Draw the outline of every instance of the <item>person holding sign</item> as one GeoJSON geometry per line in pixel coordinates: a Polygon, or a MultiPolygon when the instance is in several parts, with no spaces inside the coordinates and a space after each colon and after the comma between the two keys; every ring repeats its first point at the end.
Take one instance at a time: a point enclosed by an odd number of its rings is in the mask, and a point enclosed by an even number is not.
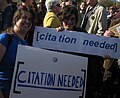
{"type": "MultiPolygon", "coordinates": [[[[92,94],[96,92],[96,88],[99,89],[98,87],[100,86],[99,83],[101,81],[101,77],[100,68],[99,68],[101,64],[99,59],[101,58],[98,56],[89,55],[80,53],[76,53],[66,52],[64,53],[69,53],[75,55],[86,57],[88,58],[88,72],[87,85],[86,98],[94,98],[94,96],[96,95],[92,94]]],[[[78,19],[78,11],[75,7],[68,5],[70,6],[65,6],[62,11],[60,16],[63,26],[64,27],[60,27],[56,28],[58,32],[59,31],[67,30],[72,31],[77,31],[81,33],[83,33],[81,32],[87,33],[86,30],[85,30],[81,28],[77,28],[76,26],[78,19]]]]}
{"type": "Polygon", "coordinates": [[[4,98],[9,98],[10,89],[11,85],[12,78],[15,62],[17,50],[18,44],[27,45],[29,44],[24,40],[24,38],[25,36],[30,29],[33,23],[33,17],[32,12],[31,12],[26,9],[19,9],[15,14],[13,18],[13,26],[6,31],[1,34],[0,35],[0,90],[2,91],[4,98]]]}
{"type": "Polygon", "coordinates": [[[60,18],[62,22],[62,26],[57,28],[56,27],[57,31],[69,30],[72,31],[76,31],[88,33],[87,32],[85,29],[79,28],[76,27],[78,20],[78,11],[74,6],[70,5],[66,5],[63,9],[59,15],[60,15],[60,18]]]}
{"type": "MultiPolygon", "coordinates": [[[[115,95],[115,98],[120,98],[120,74],[119,76],[120,72],[120,69],[119,64],[120,66],[119,60],[111,57],[108,55],[104,57],[104,61],[103,66],[104,70],[103,81],[101,89],[101,94],[100,98],[108,98],[110,95],[110,98],[113,98],[115,95]]],[[[114,27],[115,26],[111,27],[104,33],[105,38],[106,37],[110,37],[119,38],[120,34],[119,36],[119,33],[115,32],[115,30],[112,30],[114,27]]],[[[118,22],[119,25],[119,21],[116,22],[116,23],[118,22]]]]}

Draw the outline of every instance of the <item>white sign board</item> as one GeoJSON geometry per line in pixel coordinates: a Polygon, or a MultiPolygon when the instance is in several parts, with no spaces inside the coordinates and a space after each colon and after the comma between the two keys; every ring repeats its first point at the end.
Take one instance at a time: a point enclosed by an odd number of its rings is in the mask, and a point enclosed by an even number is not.
{"type": "Polygon", "coordinates": [[[55,29],[49,28],[36,27],[35,29],[33,42],[33,46],[41,48],[51,49],[56,50],[66,51],[73,52],[89,54],[103,56],[108,55],[114,58],[120,58],[120,39],[108,37],[100,36],[98,36],[94,34],[88,34],[81,32],[69,31],[65,30],[61,32],[57,32],[55,29]]]}
{"type": "Polygon", "coordinates": [[[12,84],[10,95],[10,98],[85,98],[86,83],[87,73],[87,64],[88,60],[87,58],[63,53],[50,51],[37,48],[30,47],[26,46],[19,45],[17,55],[15,67],[12,84]]]}

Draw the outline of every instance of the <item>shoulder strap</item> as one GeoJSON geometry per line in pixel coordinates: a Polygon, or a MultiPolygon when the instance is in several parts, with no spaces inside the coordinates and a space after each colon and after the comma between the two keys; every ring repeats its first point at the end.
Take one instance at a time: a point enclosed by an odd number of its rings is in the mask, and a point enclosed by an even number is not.
{"type": "Polygon", "coordinates": [[[6,47],[6,51],[11,43],[12,39],[12,35],[8,34],[8,42],[6,47]]]}
{"type": "MultiPolygon", "coordinates": [[[[7,38],[8,42],[6,48],[6,50],[7,51],[9,46],[10,46],[12,39],[12,35],[8,34],[8,40],[7,38]]],[[[3,61],[6,54],[6,52],[5,53],[5,54],[2,59],[0,63],[1,65],[3,61]]]]}

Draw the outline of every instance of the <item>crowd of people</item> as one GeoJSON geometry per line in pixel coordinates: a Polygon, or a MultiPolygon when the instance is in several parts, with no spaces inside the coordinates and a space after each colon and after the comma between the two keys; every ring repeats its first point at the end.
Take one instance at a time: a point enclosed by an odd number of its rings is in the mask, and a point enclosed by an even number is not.
{"type": "MultiPolygon", "coordinates": [[[[105,7],[104,7],[99,4],[98,0],[90,0],[82,1],[78,7],[77,3],[73,0],[39,0],[39,3],[34,0],[21,0],[21,4],[19,6],[16,1],[17,0],[0,0],[0,98],[9,98],[10,89],[15,62],[18,44],[27,45],[33,46],[32,45],[34,30],[35,26],[40,26],[46,28],[53,28],[62,33],[63,30],[76,31],[80,32],[81,33],[85,33],[94,34],[98,36],[112,37],[119,38],[119,35],[120,31],[116,32],[112,31],[110,28],[116,25],[120,25],[120,9],[115,6],[111,6],[107,11],[105,7]]],[[[88,58],[87,82],[86,87],[86,91],[85,98],[120,98],[120,59],[116,59],[109,56],[109,55],[102,57],[95,55],[91,55],[79,53],[75,53],[65,52],[71,54],[86,57],[88,58]]]]}

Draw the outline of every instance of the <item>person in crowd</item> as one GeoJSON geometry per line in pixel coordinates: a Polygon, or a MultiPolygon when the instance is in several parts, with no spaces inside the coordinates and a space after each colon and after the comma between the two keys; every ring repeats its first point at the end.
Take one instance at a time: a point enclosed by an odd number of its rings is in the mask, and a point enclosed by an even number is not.
{"type": "Polygon", "coordinates": [[[115,6],[111,6],[111,8],[110,6],[108,12],[109,14],[107,16],[107,20],[108,28],[109,28],[111,21],[116,14],[116,7],[115,6]]]}
{"type": "Polygon", "coordinates": [[[21,3],[20,8],[30,9],[30,7],[34,1],[35,0],[21,0],[21,3]]]}
{"type": "Polygon", "coordinates": [[[34,25],[38,25],[38,9],[37,4],[35,0],[33,0],[32,5],[31,3],[30,7],[34,13],[35,17],[34,23],[36,24],[34,25]]]}
{"type": "Polygon", "coordinates": [[[15,62],[17,50],[18,44],[27,45],[29,44],[24,40],[26,39],[24,39],[26,34],[27,34],[31,27],[32,26],[34,17],[33,18],[32,12],[31,12],[26,9],[19,9],[19,11],[18,9],[14,15],[12,25],[13,23],[13,26],[7,30],[1,33],[3,34],[0,34],[0,90],[2,91],[4,98],[9,98],[9,96],[11,85],[13,73],[15,62]]]}
{"type": "Polygon", "coordinates": [[[87,5],[85,1],[82,1],[80,4],[78,10],[79,8],[79,18],[77,26],[78,25],[79,28],[80,26],[82,21],[86,10],[87,5]]]}
{"type": "Polygon", "coordinates": [[[84,2],[81,2],[79,7],[79,11],[82,16],[83,17],[85,13],[87,4],[85,3],[87,2],[82,1],[84,2]]]}
{"type": "Polygon", "coordinates": [[[73,1],[71,0],[65,0],[65,5],[72,5],[73,3],[73,1]]]}
{"type": "MultiPolygon", "coordinates": [[[[105,56],[104,59],[103,67],[104,69],[103,81],[101,90],[101,94],[100,98],[120,98],[120,74],[119,76],[120,72],[120,69],[119,64],[120,66],[119,60],[111,57],[109,56],[105,56]]],[[[111,31],[110,27],[108,30],[106,30],[103,36],[108,37],[110,37],[119,38],[120,34],[117,32],[111,31]]],[[[113,26],[119,24],[120,24],[119,20],[115,21],[114,25],[111,26],[113,26]]]]}
{"type": "Polygon", "coordinates": [[[60,1],[58,0],[46,0],[45,4],[47,11],[46,15],[45,15],[43,23],[43,27],[55,28],[61,25],[61,23],[57,15],[60,11],[61,9],[60,5],[60,1]]]}
{"type": "Polygon", "coordinates": [[[55,29],[59,30],[57,31],[61,30],[66,29],[64,30],[78,31],[82,32],[86,32],[87,31],[81,28],[77,28],[76,26],[78,19],[78,11],[74,6],[70,5],[66,5],[60,13],[60,19],[62,23],[62,26],[55,29]]]}
{"type": "Polygon", "coordinates": [[[74,0],[65,0],[64,3],[65,1],[65,5],[71,5],[77,7],[76,1],[75,3],[74,0]]]}
{"type": "Polygon", "coordinates": [[[64,1],[63,2],[62,1],[60,5],[61,9],[62,10],[66,5],[64,1]]]}
{"type": "MultiPolygon", "coordinates": [[[[102,36],[107,29],[107,12],[105,8],[99,4],[98,0],[86,0],[86,2],[88,5],[85,12],[83,19],[81,23],[81,28],[84,28],[87,32],[91,34],[95,34],[101,36],[102,36]]],[[[97,56],[95,57],[90,57],[93,59],[89,61],[97,62],[94,64],[89,64],[88,69],[89,81],[88,80],[87,86],[88,84],[87,89],[88,89],[86,93],[87,93],[86,98],[94,98],[99,96],[101,91],[100,88],[101,90],[102,81],[103,73],[102,75],[103,69],[103,65],[102,67],[104,60],[104,58],[102,57],[97,56]],[[90,78],[89,79],[89,76],[90,77],[94,77],[92,79],[90,78]]]]}
{"type": "Polygon", "coordinates": [[[103,35],[104,33],[107,29],[107,13],[105,8],[98,3],[98,0],[87,0],[88,7],[86,9],[85,16],[84,14],[83,20],[81,24],[81,27],[85,29],[88,33],[90,33],[98,35],[103,35]]]}
{"type": "Polygon", "coordinates": [[[117,19],[120,18],[120,10],[118,10],[116,14],[113,18],[113,19],[117,19]]]}
{"type": "Polygon", "coordinates": [[[35,2],[35,0],[21,0],[20,10],[21,9],[26,9],[31,11],[34,17],[33,23],[34,23],[32,27],[31,25],[31,28],[28,34],[26,34],[25,39],[31,47],[32,45],[33,38],[34,32],[34,27],[37,23],[38,25],[38,20],[37,16],[38,14],[37,10],[37,6],[35,2]]]}
{"type": "Polygon", "coordinates": [[[63,3],[62,1],[60,5],[61,7],[62,8],[67,5],[71,5],[76,7],[77,9],[77,5],[75,1],[74,3],[74,0],[64,0],[63,3]]]}
{"type": "MultiPolygon", "coordinates": [[[[35,18],[34,23],[38,20],[36,20],[37,14],[37,5],[35,1],[36,0],[21,0],[21,6],[20,4],[19,9],[25,9],[30,10],[35,18]]],[[[36,22],[36,24],[37,24],[37,23],[36,22]]]]}
{"type": "MultiPolygon", "coordinates": [[[[85,54],[72,52],[73,53],[69,52],[65,52],[65,53],[69,53],[75,55],[83,56],[88,58],[88,70],[87,74],[88,72],[87,77],[88,75],[87,80],[87,87],[86,94],[86,98],[95,98],[95,94],[97,89],[99,89],[100,84],[102,80],[102,77],[100,72],[100,68],[99,68],[101,64],[99,60],[100,59],[95,59],[100,57],[96,56],[90,55],[85,54]]],[[[67,6],[65,6],[62,11],[60,17],[63,26],[56,28],[57,31],[69,30],[70,31],[78,31],[80,33],[85,32],[83,33],[87,33],[87,31],[85,29],[76,27],[76,26],[78,19],[78,9],[77,11],[76,7],[69,5],[67,6]]],[[[60,33],[62,33],[61,31],[60,33]]]]}
{"type": "Polygon", "coordinates": [[[43,0],[39,0],[37,7],[38,7],[38,24],[39,26],[43,26],[43,22],[46,12],[45,2],[43,0]]]}
{"type": "Polygon", "coordinates": [[[114,6],[110,6],[108,12],[107,18],[111,18],[115,16],[116,14],[116,10],[118,9],[114,6]]]}
{"type": "MultiPolygon", "coordinates": [[[[31,11],[31,13],[32,11],[35,18],[37,14],[36,15],[37,11],[37,5],[35,1],[36,0],[21,0],[21,4],[19,8],[20,9],[26,9],[31,11]]],[[[35,19],[35,21],[36,21],[36,20],[35,19]]]]}
{"type": "MultiPolygon", "coordinates": [[[[95,34],[101,36],[102,36],[107,29],[107,12],[105,8],[99,4],[98,0],[86,0],[86,2],[88,5],[85,12],[83,19],[81,23],[81,28],[84,28],[87,32],[91,34],[95,34]]],[[[102,57],[96,56],[98,57],[94,57],[94,59],[92,56],[92,60],[89,60],[94,62],[97,61],[97,63],[93,64],[89,64],[88,69],[88,73],[90,82],[89,80],[87,84],[88,85],[87,88],[88,89],[86,93],[87,93],[86,98],[93,98],[98,97],[101,91],[100,88],[101,90],[102,81],[103,73],[102,75],[103,69],[103,65],[102,67],[104,60],[104,58],[102,57]],[[92,79],[90,78],[89,77],[92,77],[93,77],[92,79]]]]}
{"type": "Polygon", "coordinates": [[[12,26],[12,19],[14,14],[17,9],[17,6],[7,1],[10,1],[8,0],[0,0],[0,32],[12,26]]]}
{"type": "MultiPolygon", "coordinates": [[[[64,0],[64,6],[70,5],[76,7],[77,9],[77,2],[76,4],[75,0],[64,0]]],[[[79,12],[78,15],[78,21],[76,25],[76,27],[80,27],[80,25],[82,18],[82,16],[79,12]]]]}

